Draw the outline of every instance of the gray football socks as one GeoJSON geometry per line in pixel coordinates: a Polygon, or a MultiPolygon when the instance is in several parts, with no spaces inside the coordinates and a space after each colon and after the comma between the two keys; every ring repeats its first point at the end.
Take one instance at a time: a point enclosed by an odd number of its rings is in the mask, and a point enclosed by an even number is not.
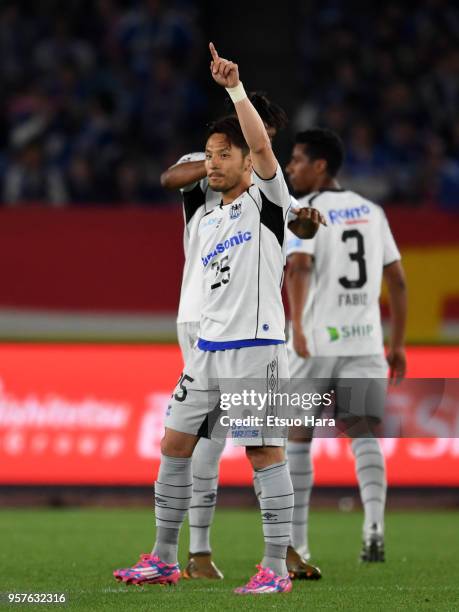
{"type": "Polygon", "coordinates": [[[370,534],[373,527],[376,523],[378,532],[383,533],[384,523],[384,513],[387,487],[385,465],[384,457],[379,442],[376,438],[357,438],[352,441],[352,450],[355,458],[357,479],[359,484],[361,498],[364,509],[364,528],[363,526],[364,537],[370,534]]]}
{"type": "Polygon", "coordinates": [[[179,530],[185,518],[191,502],[192,494],[191,458],[180,458],[161,455],[161,462],[155,488],[156,541],[152,553],[156,555],[164,562],[170,564],[177,564],[177,554],[179,530]]]}
{"type": "Polygon", "coordinates": [[[269,567],[277,574],[284,577],[288,574],[285,559],[291,536],[291,528],[293,509],[294,494],[289,472],[286,462],[282,462],[256,471],[257,481],[261,491],[259,499],[262,519],[265,545],[265,552],[262,562],[263,567],[269,567]]]}
{"type": "Polygon", "coordinates": [[[215,510],[217,495],[219,464],[220,458],[225,446],[225,439],[214,441],[201,437],[195,448],[192,459],[193,490],[191,504],[189,512],[190,543],[189,547],[190,553],[211,552],[210,537],[210,530],[215,510]]]}
{"type": "Polygon", "coordinates": [[[314,476],[311,455],[311,442],[303,442],[287,441],[287,453],[289,469],[294,491],[294,505],[292,525],[292,545],[299,554],[306,559],[310,557],[308,542],[308,523],[310,499],[314,476]]]}

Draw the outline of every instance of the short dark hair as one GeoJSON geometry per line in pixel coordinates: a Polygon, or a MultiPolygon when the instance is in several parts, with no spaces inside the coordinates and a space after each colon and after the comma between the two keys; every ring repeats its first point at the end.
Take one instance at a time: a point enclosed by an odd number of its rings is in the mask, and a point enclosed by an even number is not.
{"type": "MultiPolygon", "coordinates": [[[[288,117],[284,109],[279,105],[268,98],[265,92],[256,91],[248,93],[248,97],[260,116],[263,122],[269,127],[275,128],[277,132],[286,127],[288,123],[288,117]]],[[[226,101],[228,112],[234,113],[234,106],[229,97],[226,101]]]]}
{"type": "Polygon", "coordinates": [[[207,130],[206,141],[212,135],[217,133],[225,135],[231,144],[242,150],[243,154],[246,155],[249,153],[249,148],[246,142],[237,117],[233,116],[228,116],[217,120],[209,124],[207,130]]]}
{"type": "Polygon", "coordinates": [[[324,159],[327,163],[327,174],[331,177],[335,177],[339,170],[344,160],[344,146],[342,141],[336,132],[325,128],[313,128],[300,132],[296,136],[295,143],[304,145],[305,152],[311,160],[324,159]]]}

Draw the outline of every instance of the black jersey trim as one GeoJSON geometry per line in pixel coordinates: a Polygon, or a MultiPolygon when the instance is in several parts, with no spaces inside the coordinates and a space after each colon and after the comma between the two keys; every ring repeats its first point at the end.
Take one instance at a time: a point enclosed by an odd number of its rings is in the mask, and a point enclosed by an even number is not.
{"type": "Polygon", "coordinates": [[[211,411],[212,412],[207,413],[202,422],[200,426],[196,435],[200,438],[205,438],[210,439],[214,428],[222,412],[220,405],[220,399],[211,411]]]}
{"type": "Polygon", "coordinates": [[[198,182],[193,189],[182,193],[185,216],[185,220],[187,225],[188,225],[194,215],[199,208],[206,203],[206,197],[205,193],[201,188],[198,182]]]}
{"type": "Polygon", "coordinates": [[[258,337],[258,327],[259,317],[260,295],[260,269],[261,247],[261,213],[260,215],[259,227],[258,234],[258,261],[257,266],[258,264],[257,277],[257,307],[256,324],[254,338],[257,339],[258,337]]]}
{"type": "MultiPolygon", "coordinates": [[[[261,210],[256,200],[252,195],[250,192],[250,188],[254,185],[251,185],[247,190],[247,192],[248,194],[255,204],[257,208],[259,213],[261,213],[261,210]]],[[[260,191],[259,188],[258,191],[260,191]]]]}
{"type": "Polygon", "coordinates": [[[283,208],[270,201],[260,189],[261,200],[262,198],[261,217],[261,223],[271,231],[273,232],[280,246],[282,247],[284,240],[284,235],[285,221],[283,208]]]}
{"type": "Polygon", "coordinates": [[[312,204],[316,198],[320,196],[322,192],[318,192],[308,199],[308,206],[312,206],[312,204]]]}
{"type": "Polygon", "coordinates": [[[277,175],[277,172],[278,168],[277,166],[275,174],[271,177],[267,179],[264,178],[259,175],[253,167],[252,169],[254,173],[260,180],[265,182],[269,182],[275,179],[277,175]]]}
{"type": "Polygon", "coordinates": [[[259,246],[258,250],[257,291],[257,307],[256,326],[254,339],[258,338],[259,309],[260,303],[260,269],[261,247],[261,226],[262,224],[274,233],[281,248],[284,242],[285,221],[283,208],[270,201],[259,187],[257,188],[262,200],[261,209],[257,202],[250,192],[250,186],[247,192],[259,211],[260,215],[258,242],[259,246]]]}
{"type": "Polygon", "coordinates": [[[288,215],[292,208],[292,203],[290,203],[290,204],[286,210],[285,209],[285,214],[283,215],[284,217],[284,224],[287,219],[288,215]]]}
{"type": "MultiPolygon", "coordinates": [[[[258,327],[259,317],[260,295],[260,268],[261,246],[261,213],[262,211],[256,200],[250,192],[250,188],[255,185],[251,185],[247,190],[247,194],[248,194],[255,205],[260,215],[260,218],[258,232],[258,250],[257,273],[257,305],[256,324],[255,331],[253,339],[258,339],[258,327]]],[[[260,189],[257,188],[259,193],[261,193],[260,189]]]]}
{"type": "Polygon", "coordinates": [[[322,189],[320,190],[309,198],[308,202],[309,206],[311,206],[314,200],[318,197],[324,193],[330,192],[335,193],[343,193],[347,190],[340,188],[325,188],[327,189],[322,189]]]}

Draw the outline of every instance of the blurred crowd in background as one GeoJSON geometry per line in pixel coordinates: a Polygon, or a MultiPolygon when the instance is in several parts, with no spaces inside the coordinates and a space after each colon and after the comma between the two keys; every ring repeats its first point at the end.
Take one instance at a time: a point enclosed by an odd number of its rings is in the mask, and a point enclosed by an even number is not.
{"type": "MultiPolygon", "coordinates": [[[[0,4],[0,201],[7,206],[46,201],[52,205],[76,205],[144,203],[148,206],[178,198],[160,189],[160,172],[202,139],[203,128],[209,116],[208,89],[212,84],[201,78],[203,61],[207,69],[207,40],[198,3],[187,0],[98,1],[68,0],[64,3],[44,0],[38,4],[8,0],[0,4]]],[[[292,131],[316,124],[331,126],[342,135],[348,149],[341,182],[380,202],[420,206],[430,205],[459,211],[459,8],[446,0],[425,0],[415,3],[362,4],[353,0],[313,0],[295,3],[300,19],[295,19],[296,63],[290,71],[298,90],[296,108],[288,108],[292,131]]]]}
{"type": "Polygon", "coordinates": [[[189,146],[187,140],[193,129],[202,131],[207,99],[193,77],[202,43],[192,2],[150,0],[138,2],[67,0],[63,3],[44,0],[36,4],[28,2],[3,2],[0,11],[0,88],[2,131],[0,170],[3,203],[11,205],[26,201],[47,201],[56,205],[69,202],[81,205],[91,203],[153,202],[165,196],[159,185],[159,175],[165,165],[173,163],[189,146]]]}
{"type": "Polygon", "coordinates": [[[343,174],[343,182],[377,201],[411,204],[436,203],[445,208],[459,210],[459,5],[447,0],[422,0],[415,2],[362,3],[355,0],[316,0],[298,5],[304,10],[299,20],[297,36],[300,61],[295,77],[301,81],[304,102],[297,111],[294,122],[298,129],[320,122],[336,130],[344,137],[347,148],[347,159],[343,174]]]}

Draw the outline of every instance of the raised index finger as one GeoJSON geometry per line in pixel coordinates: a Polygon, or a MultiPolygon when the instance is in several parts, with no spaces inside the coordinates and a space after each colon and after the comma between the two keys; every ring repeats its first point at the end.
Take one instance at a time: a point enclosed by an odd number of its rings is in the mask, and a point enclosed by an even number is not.
{"type": "Polygon", "coordinates": [[[216,61],[219,59],[219,56],[213,43],[211,41],[209,44],[209,47],[213,60],[216,61]]]}

